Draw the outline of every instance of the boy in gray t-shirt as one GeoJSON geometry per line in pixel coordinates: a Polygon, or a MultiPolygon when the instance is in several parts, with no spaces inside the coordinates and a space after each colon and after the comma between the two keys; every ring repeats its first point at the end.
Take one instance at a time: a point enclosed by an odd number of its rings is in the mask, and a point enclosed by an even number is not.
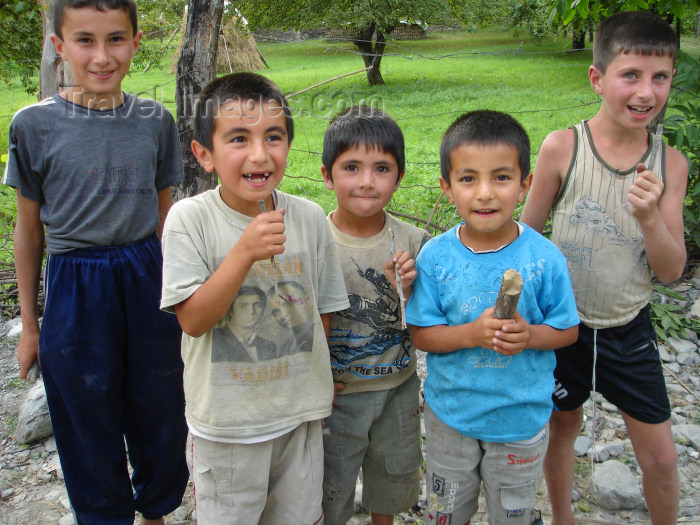
{"type": "Polygon", "coordinates": [[[175,316],[159,311],[162,259],[158,234],[172,201],[169,187],[183,178],[178,135],[172,116],[158,103],[121,92],[121,83],[141,39],[134,1],[119,0],[106,7],[103,1],[57,0],[54,6],[54,45],[64,60],[71,62],[74,84],[53,97],[20,110],[11,122],[8,160],[3,182],[17,189],[17,219],[14,242],[23,330],[18,347],[21,377],[25,378],[32,363],[39,358],[55,437],[71,505],[79,523],[133,524],[135,510],[142,514],[142,524],[164,524],[162,517],[179,506],[188,478],[183,452],[186,438],[182,379],[183,367],[179,351],[180,332],[175,316]],[[40,330],[36,301],[46,240],[45,309],[40,330]],[[125,439],[133,472],[131,480],[127,469],[125,439]]]}

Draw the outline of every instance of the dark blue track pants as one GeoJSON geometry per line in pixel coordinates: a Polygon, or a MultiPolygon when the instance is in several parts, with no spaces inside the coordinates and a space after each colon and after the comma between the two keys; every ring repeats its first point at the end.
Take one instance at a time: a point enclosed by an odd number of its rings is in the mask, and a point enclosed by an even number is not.
{"type": "Polygon", "coordinates": [[[48,257],[45,282],[45,310],[40,337],[40,360],[57,447],[69,497],[79,525],[124,525],[133,523],[135,509],[148,519],[155,519],[172,511],[180,505],[188,477],[185,456],[187,427],[184,416],[183,369],[180,353],[181,332],[175,316],[159,310],[162,274],[162,257],[159,239],[154,235],[142,241],[118,247],[90,248],[48,257]],[[127,465],[127,450],[133,473],[130,480],[127,465]]]}

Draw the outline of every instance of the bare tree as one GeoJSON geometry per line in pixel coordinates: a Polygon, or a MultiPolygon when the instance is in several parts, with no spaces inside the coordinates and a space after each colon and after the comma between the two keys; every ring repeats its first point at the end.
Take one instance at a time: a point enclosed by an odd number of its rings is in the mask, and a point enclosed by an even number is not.
{"type": "Polygon", "coordinates": [[[190,144],[193,137],[192,127],[194,104],[198,94],[215,76],[219,30],[223,11],[223,0],[188,0],[186,29],[177,65],[176,99],[177,111],[177,124],[180,136],[185,174],[183,182],[175,187],[174,198],[178,199],[194,195],[215,187],[217,183],[216,173],[206,173],[199,165],[191,151],[190,144]]]}
{"type": "Polygon", "coordinates": [[[43,41],[42,56],[40,70],[40,81],[38,97],[39,100],[52,96],[58,92],[62,86],[69,85],[71,81],[71,75],[70,66],[62,61],[53,44],[50,37],[53,32],[53,24],[52,11],[49,6],[51,0],[38,0],[42,19],[43,29],[43,41]]]}

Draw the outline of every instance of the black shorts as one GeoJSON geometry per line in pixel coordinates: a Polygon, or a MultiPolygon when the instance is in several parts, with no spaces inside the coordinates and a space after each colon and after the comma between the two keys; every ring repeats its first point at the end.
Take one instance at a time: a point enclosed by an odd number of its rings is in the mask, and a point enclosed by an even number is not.
{"type": "Polygon", "coordinates": [[[557,410],[575,410],[588,399],[592,389],[594,342],[597,347],[595,390],[602,394],[607,400],[632,417],[644,423],[657,424],[668,420],[670,416],[670,407],[655,335],[647,306],[630,322],[624,326],[594,330],[580,323],[578,339],[573,345],[556,350],[555,389],[552,398],[557,410]]]}

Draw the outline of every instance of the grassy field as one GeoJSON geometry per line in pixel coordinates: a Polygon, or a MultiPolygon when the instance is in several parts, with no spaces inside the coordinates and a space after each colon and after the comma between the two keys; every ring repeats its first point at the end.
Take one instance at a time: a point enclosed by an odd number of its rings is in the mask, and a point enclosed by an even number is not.
{"type": "MultiPolygon", "coordinates": [[[[476,33],[437,33],[422,41],[394,42],[388,46],[381,67],[386,86],[368,87],[364,74],[349,76],[290,98],[295,114],[296,135],[289,161],[288,175],[281,189],[311,198],[328,211],[333,208],[333,196],[320,182],[320,155],[323,133],[331,116],[351,104],[374,103],[397,119],[406,137],[407,172],[402,189],[397,192],[391,208],[426,218],[440,194],[437,183],[439,174],[438,149],[442,133],[460,113],[474,109],[485,108],[507,111],[515,115],[529,132],[533,145],[533,162],[540,143],[550,130],[567,126],[594,113],[595,94],[589,89],[586,72],[591,52],[563,53],[570,42],[566,39],[537,41],[508,32],[493,31],[476,33]]],[[[362,61],[351,44],[315,40],[292,44],[261,44],[259,48],[270,68],[262,72],[279,84],[285,93],[292,94],[322,81],[362,68],[362,61]]],[[[164,69],[151,69],[147,73],[133,72],[124,81],[123,89],[161,100],[174,112],[175,76],[164,69]]],[[[17,85],[0,90],[0,151],[7,152],[7,130],[12,114],[18,109],[36,100],[17,85]]],[[[12,192],[5,191],[4,207],[11,206],[12,192]]]]}
{"type": "MultiPolygon", "coordinates": [[[[439,172],[438,149],[442,133],[459,114],[469,110],[486,108],[509,112],[521,121],[531,138],[533,163],[543,138],[552,130],[566,127],[594,115],[597,109],[597,98],[588,83],[587,68],[591,60],[590,50],[573,53],[566,51],[571,41],[567,38],[535,40],[524,34],[515,35],[513,31],[482,31],[477,33],[455,32],[430,34],[427,40],[390,43],[381,64],[385,86],[369,87],[362,73],[340,79],[290,98],[295,114],[296,135],[289,160],[288,175],[281,186],[283,190],[309,197],[328,211],[334,207],[333,195],[320,182],[320,155],[323,132],[334,114],[351,104],[372,103],[390,113],[399,123],[406,137],[407,172],[402,186],[389,207],[407,214],[427,218],[440,194],[438,183],[439,172]]],[[[351,44],[314,40],[291,44],[261,44],[259,48],[269,66],[263,73],[279,84],[285,93],[293,94],[320,82],[362,68],[362,61],[351,44]]],[[[164,69],[151,69],[147,73],[133,72],[124,80],[123,89],[162,101],[174,112],[175,76],[164,69]]],[[[0,90],[0,151],[7,151],[7,126],[14,111],[34,101],[19,85],[0,90]]],[[[4,189],[0,204],[11,218],[13,193],[4,189]]],[[[449,222],[454,218],[444,217],[443,221],[449,222]]]]}

